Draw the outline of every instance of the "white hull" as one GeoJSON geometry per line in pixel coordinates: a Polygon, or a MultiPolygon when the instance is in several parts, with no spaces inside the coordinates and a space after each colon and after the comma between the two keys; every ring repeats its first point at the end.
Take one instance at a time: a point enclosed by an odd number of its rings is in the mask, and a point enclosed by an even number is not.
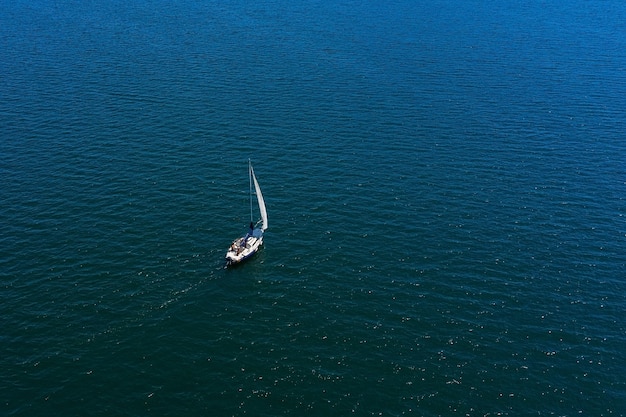
{"type": "Polygon", "coordinates": [[[263,243],[263,236],[257,237],[252,236],[247,238],[245,245],[243,245],[244,237],[236,239],[227,252],[225,257],[226,259],[227,265],[232,265],[237,264],[247,259],[253,255],[259,250],[263,243]]]}

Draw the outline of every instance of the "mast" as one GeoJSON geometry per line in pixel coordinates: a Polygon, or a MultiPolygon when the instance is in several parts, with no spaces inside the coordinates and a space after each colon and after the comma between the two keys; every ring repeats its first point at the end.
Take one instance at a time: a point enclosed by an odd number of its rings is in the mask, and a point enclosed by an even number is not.
{"type": "Polygon", "coordinates": [[[253,208],[252,197],[253,193],[252,188],[252,167],[250,158],[248,162],[249,164],[249,189],[250,209],[250,221],[254,223],[253,214],[253,208]]]}

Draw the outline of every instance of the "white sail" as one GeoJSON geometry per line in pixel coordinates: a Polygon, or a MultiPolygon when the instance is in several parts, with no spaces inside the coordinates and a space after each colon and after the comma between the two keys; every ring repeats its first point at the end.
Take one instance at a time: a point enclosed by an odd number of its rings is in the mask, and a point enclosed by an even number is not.
{"type": "Polygon", "coordinates": [[[260,211],[262,220],[261,230],[264,231],[268,228],[268,218],[264,200],[261,190],[253,170],[252,165],[250,165],[250,172],[253,180],[260,211]]]}

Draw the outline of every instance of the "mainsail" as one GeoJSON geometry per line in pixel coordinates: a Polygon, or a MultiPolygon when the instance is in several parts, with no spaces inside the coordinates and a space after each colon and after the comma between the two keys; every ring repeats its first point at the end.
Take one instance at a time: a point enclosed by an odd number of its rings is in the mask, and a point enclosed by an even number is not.
{"type": "Polygon", "coordinates": [[[251,163],[250,165],[250,173],[254,183],[255,190],[260,211],[262,221],[261,230],[264,231],[268,228],[268,218],[264,200],[261,190],[255,175],[251,163]]]}

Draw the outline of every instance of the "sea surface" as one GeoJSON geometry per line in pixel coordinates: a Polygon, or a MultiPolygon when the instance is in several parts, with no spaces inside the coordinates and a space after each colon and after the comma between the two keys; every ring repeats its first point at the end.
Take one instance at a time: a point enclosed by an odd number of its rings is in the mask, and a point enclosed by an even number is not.
{"type": "Polygon", "coordinates": [[[392,0],[388,1],[16,0],[0,2],[0,416],[626,416],[626,3],[620,0],[518,1],[392,0]],[[247,163],[250,158],[264,194],[270,219],[263,249],[243,266],[224,269],[224,254],[231,241],[245,232],[250,216],[247,163]]]}

